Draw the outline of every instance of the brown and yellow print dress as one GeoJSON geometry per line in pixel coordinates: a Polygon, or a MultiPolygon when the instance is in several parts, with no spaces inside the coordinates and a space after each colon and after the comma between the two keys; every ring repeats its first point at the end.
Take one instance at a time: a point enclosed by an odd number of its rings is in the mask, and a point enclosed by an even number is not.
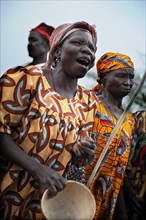
{"type": "MultiPolygon", "coordinates": [[[[97,105],[94,94],[80,86],[78,86],[76,95],[71,99],[64,98],[57,93],[50,87],[41,69],[33,66],[29,66],[24,68],[20,67],[8,70],[1,78],[1,83],[0,128],[0,132],[11,134],[16,142],[27,154],[31,156],[39,162],[48,166],[65,175],[67,168],[71,159],[71,147],[76,141],[80,139],[80,134],[85,130],[91,131],[93,123],[96,106],[97,105]]],[[[1,182],[1,202],[0,206],[1,210],[4,210],[4,215],[3,219],[30,219],[28,220],[42,219],[42,215],[40,207],[40,199],[38,187],[33,178],[24,170],[18,166],[13,164],[9,164],[9,167],[1,182]]],[[[5,161],[1,159],[1,164],[5,161]]]]}

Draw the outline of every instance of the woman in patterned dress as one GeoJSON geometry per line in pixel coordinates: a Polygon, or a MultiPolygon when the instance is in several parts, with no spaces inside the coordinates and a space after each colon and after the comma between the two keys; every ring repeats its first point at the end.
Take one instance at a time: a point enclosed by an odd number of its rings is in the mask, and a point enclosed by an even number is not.
{"type": "MultiPolygon", "coordinates": [[[[103,149],[119,118],[123,112],[122,103],[122,99],[129,93],[131,89],[133,84],[134,70],[134,66],[130,58],[124,54],[109,52],[105,54],[98,60],[96,65],[98,73],[98,82],[97,86],[93,89],[95,93],[98,97],[100,103],[98,103],[94,126],[93,130],[94,137],[97,141],[97,147],[95,153],[95,158],[90,165],[85,166],[85,178],[87,182],[103,149]]],[[[100,165],[99,169],[91,183],[90,188],[95,197],[96,201],[96,213],[94,219],[101,220],[112,219],[116,203],[120,188],[121,187],[127,164],[130,150],[130,146],[132,137],[132,129],[134,125],[134,120],[133,116],[129,113],[127,113],[124,120],[110,144],[103,160],[100,165]]]]}
{"type": "Polygon", "coordinates": [[[48,62],[45,69],[42,70],[36,66],[20,67],[8,70],[1,78],[1,107],[0,120],[1,166],[4,165],[1,174],[1,188],[0,215],[2,219],[30,219],[34,220],[43,218],[40,205],[40,195],[48,188],[52,196],[56,195],[59,191],[63,190],[66,185],[66,173],[72,159],[81,161],[83,157],[87,163],[92,160],[94,153],[94,140],[88,135],[92,129],[96,109],[97,101],[93,93],[82,87],[77,84],[79,78],[84,77],[89,69],[94,65],[96,46],[96,33],[94,27],[85,22],[78,22],[71,24],[64,24],[55,29],[51,36],[50,45],[51,45],[48,62]],[[10,163],[7,164],[7,158],[10,163]]]}
{"type": "Polygon", "coordinates": [[[123,185],[124,196],[126,204],[126,211],[128,212],[129,220],[142,220],[146,219],[146,166],[146,111],[144,110],[139,110],[134,113],[133,113],[135,120],[136,124],[135,122],[134,134],[131,146],[131,150],[130,154],[127,168],[126,173],[127,174],[124,179],[124,187],[123,185]]]}

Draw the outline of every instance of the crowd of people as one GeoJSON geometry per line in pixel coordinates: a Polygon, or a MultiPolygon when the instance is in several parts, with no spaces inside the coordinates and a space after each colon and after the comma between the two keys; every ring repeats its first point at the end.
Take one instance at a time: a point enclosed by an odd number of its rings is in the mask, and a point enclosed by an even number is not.
{"type": "MultiPolygon", "coordinates": [[[[97,77],[97,85],[92,89],[86,89],[78,84],[78,79],[83,78],[95,64],[97,45],[97,35],[95,27],[84,21],[78,22],[63,24],[55,28],[42,23],[30,31],[28,47],[29,56],[33,58],[32,62],[9,69],[2,76],[0,80],[1,91],[0,128],[0,141],[1,145],[0,152],[0,215],[3,220],[11,219],[40,220],[44,218],[41,209],[40,201],[45,190],[49,189],[50,196],[54,197],[65,188],[69,179],[81,182],[86,185],[99,158],[113,130],[124,110],[122,104],[123,98],[129,94],[134,83],[134,64],[128,55],[114,52],[107,52],[96,61],[97,77]]],[[[96,212],[93,220],[144,220],[146,216],[145,210],[146,202],[146,110],[126,114],[124,120],[108,147],[105,155],[89,187],[96,201],[96,212]]]]}

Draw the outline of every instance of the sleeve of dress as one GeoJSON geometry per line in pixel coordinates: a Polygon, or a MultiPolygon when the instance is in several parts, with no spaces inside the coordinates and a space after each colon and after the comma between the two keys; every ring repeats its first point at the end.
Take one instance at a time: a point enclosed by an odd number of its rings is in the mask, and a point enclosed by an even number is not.
{"type": "Polygon", "coordinates": [[[88,136],[92,137],[93,127],[95,116],[97,108],[98,103],[98,99],[93,91],[89,91],[88,94],[88,110],[86,114],[86,117],[79,132],[79,139],[80,139],[85,136],[90,135],[88,136]]]}
{"type": "MultiPolygon", "coordinates": [[[[94,93],[93,91],[89,91],[87,95],[88,97],[88,111],[87,111],[85,119],[83,123],[82,122],[82,127],[80,128],[78,136],[78,140],[76,141],[78,141],[82,138],[89,135],[89,136],[93,138],[96,142],[97,144],[97,139],[94,135],[93,137],[93,128],[95,116],[97,108],[98,103],[98,99],[94,93]]],[[[77,161],[74,160],[73,163],[77,166],[84,166],[85,164],[89,164],[89,161],[84,159],[81,159],[77,161]]],[[[97,137],[97,132],[95,134],[97,137]]],[[[90,162],[91,164],[91,161],[90,162]]]]}
{"type": "Polygon", "coordinates": [[[11,134],[14,127],[18,125],[23,115],[29,106],[33,95],[35,93],[37,81],[38,81],[39,77],[41,77],[42,73],[41,69],[38,68],[34,66],[30,66],[23,68],[19,66],[13,69],[10,69],[4,73],[0,79],[0,132],[5,133],[11,134]]]}

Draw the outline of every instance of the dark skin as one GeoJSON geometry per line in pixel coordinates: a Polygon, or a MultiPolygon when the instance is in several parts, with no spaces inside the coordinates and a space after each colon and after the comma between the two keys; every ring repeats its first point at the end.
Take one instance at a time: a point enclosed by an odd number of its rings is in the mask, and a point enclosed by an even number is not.
{"type": "Polygon", "coordinates": [[[50,46],[49,41],[43,36],[39,33],[34,31],[31,31],[28,38],[28,42],[29,42],[27,47],[28,49],[29,56],[33,58],[32,62],[30,63],[33,65],[39,64],[41,63],[45,63],[47,58],[48,50],[49,52],[50,46]]]}
{"type": "Polygon", "coordinates": [[[101,81],[103,85],[102,93],[101,97],[100,95],[99,97],[104,104],[108,112],[112,115],[118,119],[120,119],[119,118],[123,112],[122,104],[122,100],[125,96],[129,94],[133,85],[133,83],[134,73],[132,68],[126,68],[124,69],[120,69],[109,72],[111,73],[106,73],[101,76],[101,81]],[[106,102],[105,100],[106,97],[106,102]],[[108,105],[107,103],[108,101],[108,105]],[[110,108],[109,106],[110,104],[110,108]]]}
{"type": "Polygon", "coordinates": [[[60,60],[60,62],[56,63],[55,68],[51,70],[53,75],[49,74],[50,71],[46,69],[43,69],[45,75],[49,83],[54,89],[57,92],[64,97],[69,98],[75,97],[74,96],[77,89],[77,83],[79,78],[83,78],[91,67],[93,67],[95,58],[94,50],[94,46],[92,41],[92,37],[89,32],[81,31],[77,31],[73,33],[72,33],[56,51],[54,55],[54,64],[56,58],[60,60]],[[55,89],[52,80],[52,75],[55,83],[55,89]],[[86,62],[84,63],[82,65],[82,62],[86,62]],[[84,61],[81,60],[83,59],[84,61]]]}
{"type": "MultiPolygon", "coordinates": [[[[102,92],[102,93],[99,97],[109,114],[119,119],[123,112],[124,111],[122,107],[122,100],[125,96],[129,94],[133,85],[134,72],[132,68],[127,68],[123,69],[120,69],[109,72],[111,73],[106,73],[101,75],[101,81],[103,85],[102,92]]],[[[144,203],[142,199],[136,193],[132,188],[127,178],[125,178],[125,183],[124,188],[126,188],[127,192],[126,194],[129,201],[132,205],[135,210],[139,213],[143,210],[142,209],[144,203]]],[[[116,216],[116,219],[128,220],[129,219],[127,213],[125,204],[124,200],[125,200],[124,196],[123,187],[121,187],[121,189],[119,193],[119,197],[117,203],[120,210],[122,210],[118,218],[116,216]]]]}
{"type": "MultiPolygon", "coordinates": [[[[72,33],[70,37],[66,38],[61,48],[58,49],[53,57],[60,55],[60,61],[53,70],[52,73],[58,93],[66,98],[70,98],[74,97],[77,88],[77,84],[78,78],[83,77],[87,72],[94,64],[95,57],[92,47],[94,48],[91,35],[89,32],[81,31],[77,31],[72,33]],[[82,64],[77,60],[81,57],[86,60],[82,64]],[[76,40],[81,42],[79,43],[72,43],[76,40]],[[67,62],[68,63],[72,64],[67,66],[67,62]]],[[[56,195],[59,191],[63,190],[67,182],[65,178],[60,174],[53,169],[39,163],[20,149],[16,144],[11,135],[2,133],[0,133],[0,141],[1,145],[0,152],[3,155],[7,158],[13,163],[18,165],[28,172],[31,176],[32,175],[39,185],[41,195],[45,189],[49,189],[50,193],[52,196],[56,195]]],[[[93,139],[88,136],[84,136],[81,140],[73,145],[72,152],[73,155],[77,160],[82,157],[87,159],[90,161],[94,154],[94,147],[95,147],[93,139]]],[[[55,90],[54,85],[50,74],[48,74],[49,70],[45,69],[44,74],[48,82],[55,90]]]]}

